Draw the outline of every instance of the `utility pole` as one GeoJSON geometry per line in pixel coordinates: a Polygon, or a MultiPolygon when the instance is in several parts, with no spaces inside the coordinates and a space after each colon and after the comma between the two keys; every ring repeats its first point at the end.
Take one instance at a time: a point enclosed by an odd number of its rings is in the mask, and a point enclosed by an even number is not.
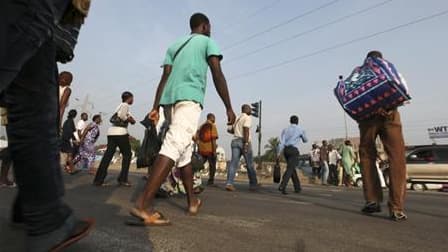
{"type": "Polygon", "coordinates": [[[261,151],[262,135],[262,125],[261,127],[262,119],[262,102],[261,100],[259,101],[260,107],[260,113],[258,131],[259,129],[258,135],[258,149],[259,169],[262,169],[261,151]]]}
{"type": "MultiPolygon", "coordinates": [[[[347,116],[345,111],[343,108],[342,112],[343,110],[344,118],[345,134],[345,140],[348,140],[348,131],[347,120],[347,116]]],[[[341,74],[339,77],[339,82],[344,82],[343,77],[341,74]]]]}
{"type": "Polygon", "coordinates": [[[347,116],[345,110],[342,110],[344,115],[344,119],[345,131],[345,140],[348,140],[348,131],[347,120],[347,116]]]}

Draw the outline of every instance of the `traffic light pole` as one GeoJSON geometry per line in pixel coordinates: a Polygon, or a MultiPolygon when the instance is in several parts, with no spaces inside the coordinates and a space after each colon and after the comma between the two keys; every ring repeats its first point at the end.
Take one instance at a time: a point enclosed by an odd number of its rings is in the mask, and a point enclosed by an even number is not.
{"type": "Polygon", "coordinates": [[[258,168],[260,171],[262,167],[261,152],[262,134],[262,124],[261,126],[262,120],[262,102],[260,99],[259,104],[259,114],[258,137],[258,168]]]}
{"type": "Polygon", "coordinates": [[[259,119],[259,123],[257,128],[258,138],[258,156],[257,154],[258,160],[258,169],[261,169],[262,162],[261,159],[261,152],[262,134],[261,130],[262,128],[262,124],[261,126],[262,120],[262,102],[261,100],[259,101],[251,104],[251,108],[252,112],[251,115],[259,119]]]}

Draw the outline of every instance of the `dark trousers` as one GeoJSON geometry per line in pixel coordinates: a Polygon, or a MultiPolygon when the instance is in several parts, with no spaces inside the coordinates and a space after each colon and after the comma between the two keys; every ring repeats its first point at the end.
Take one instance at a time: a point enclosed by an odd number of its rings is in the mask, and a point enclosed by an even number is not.
{"type": "Polygon", "coordinates": [[[404,201],[406,193],[406,171],[405,148],[402,132],[402,126],[399,112],[395,109],[388,118],[378,116],[370,120],[359,122],[360,134],[360,145],[359,150],[365,200],[371,202],[381,202],[383,198],[381,185],[376,166],[377,151],[376,148],[376,139],[378,134],[382,142],[390,163],[390,176],[389,199],[388,205],[391,210],[396,211],[402,211],[404,207],[404,201]]]}
{"type": "Polygon", "coordinates": [[[284,150],[284,154],[287,164],[287,168],[284,174],[283,175],[282,180],[280,184],[280,188],[281,190],[285,190],[290,179],[291,177],[292,179],[295,191],[300,191],[301,189],[300,181],[298,177],[296,169],[299,163],[299,152],[297,148],[291,146],[287,146],[284,150]]]}
{"type": "Polygon", "coordinates": [[[211,155],[207,156],[203,156],[204,163],[207,162],[208,162],[209,166],[209,183],[213,183],[214,181],[215,176],[216,172],[216,165],[217,159],[216,155],[211,155]]]}
{"type": "Polygon", "coordinates": [[[338,176],[337,165],[333,164],[330,164],[329,167],[329,183],[334,185],[338,185],[338,176]]]}
{"type": "Polygon", "coordinates": [[[1,165],[0,178],[3,179],[7,180],[8,179],[8,175],[12,162],[8,147],[2,150],[0,152],[1,165]]]}
{"type": "Polygon", "coordinates": [[[312,167],[312,173],[313,177],[317,177],[320,173],[320,167],[312,167]]]}
{"type": "Polygon", "coordinates": [[[97,172],[94,181],[95,184],[99,184],[103,183],[107,175],[107,171],[111,161],[115,153],[117,146],[122,154],[122,166],[120,174],[118,178],[118,182],[128,182],[128,176],[130,164],[132,156],[131,147],[129,139],[129,135],[122,135],[120,136],[108,136],[107,148],[101,161],[97,172]]]}
{"type": "Polygon", "coordinates": [[[52,38],[55,16],[54,10],[51,1],[40,0],[32,1],[5,0],[0,2],[0,91],[4,94],[3,98],[8,110],[8,131],[9,148],[19,191],[14,210],[14,214],[27,225],[28,235],[38,235],[48,233],[60,227],[73,211],[62,201],[64,189],[59,162],[58,129],[58,103],[57,66],[55,60],[55,48],[52,38]]]}

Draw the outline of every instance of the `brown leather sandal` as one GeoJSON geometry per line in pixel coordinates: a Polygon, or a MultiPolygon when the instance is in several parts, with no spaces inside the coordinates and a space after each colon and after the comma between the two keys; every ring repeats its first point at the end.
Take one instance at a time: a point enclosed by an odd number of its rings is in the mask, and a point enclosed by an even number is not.
{"type": "Polygon", "coordinates": [[[138,226],[166,226],[171,225],[171,223],[164,215],[157,211],[156,210],[153,214],[149,215],[145,212],[137,209],[133,207],[130,211],[130,215],[138,219],[139,221],[140,222],[131,221],[127,221],[126,223],[127,225],[138,226]]]}

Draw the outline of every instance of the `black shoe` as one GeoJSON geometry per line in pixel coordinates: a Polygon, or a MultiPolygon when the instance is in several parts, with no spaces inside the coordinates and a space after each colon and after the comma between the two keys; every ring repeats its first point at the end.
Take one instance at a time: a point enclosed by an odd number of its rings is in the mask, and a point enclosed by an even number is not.
{"type": "Polygon", "coordinates": [[[283,195],[287,195],[289,193],[286,192],[286,188],[284,188],[280,186],[278,189],[283,195]]]}
{"type": "Polygon", "coordinates": [[[408,217],[407,216],[403,211],[392,211],[390,214],[390,218],[393,220],[398,222],[407,220],[408,217]]]}
{"type": "Polygon", "coordinates": [[[364,213],[369,214],[381,212],[381,207],[379,203],[375,202],[367,202],[364,207],[363,207],[361,211],[364,213]]]}
{"type": "Polygon", "coordinates": [[[132,187],[132,184],[128,182],[118,182],[118,186],[121,187],[132,187]]]}
{"type": "Polygon", "coordinates": [[[212,180],[208,180],[207,185],[208,186],[214,186],[214,181],[212,180]]]}
{"type": "Polygon", "coordinates": [[[293,191],[296,193],[301,193],[302,189],[298,189],[298,190],[293,191]]]}
{"type": "Polygon", "coordinates": [[[104,182],[94,182],[93,185],[97,187],[105,187],[109,186],[109,184],[104,182]]]}

